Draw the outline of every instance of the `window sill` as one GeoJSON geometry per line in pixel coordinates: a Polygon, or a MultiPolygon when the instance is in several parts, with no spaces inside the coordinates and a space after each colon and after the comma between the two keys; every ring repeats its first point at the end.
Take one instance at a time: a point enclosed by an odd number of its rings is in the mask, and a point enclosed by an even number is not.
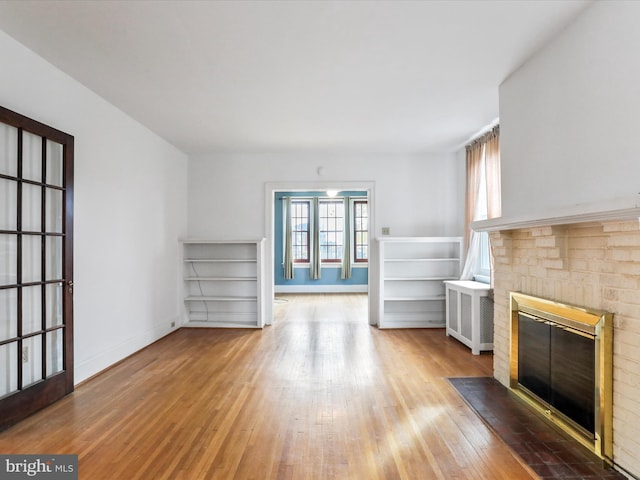
{"type": "Polygon", "coordinates": [[[490,276],[486,275],[478,274],[473,274],[473,280],[479,283],[490,284],[490,276]]]}

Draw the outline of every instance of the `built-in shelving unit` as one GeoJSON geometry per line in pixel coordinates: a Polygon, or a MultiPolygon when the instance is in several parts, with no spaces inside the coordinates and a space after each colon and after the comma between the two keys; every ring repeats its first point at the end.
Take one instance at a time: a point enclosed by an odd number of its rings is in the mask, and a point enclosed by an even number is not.
{"type": "Polygon", "coordinates": [[[380,299],[379,328],[424,328],[445,326],[445,291],[443,281],[457,279],[460,273],[462,241],[461,237],[382,237],[378,239],[380,266],[380,299]]]}
{"type": "Polygon", "coordinates": [[[264,239],[244,241],[188,240],[183,241],[184,279],[184,298],[186,314],[185,326],[241,328],[262,328],[264,324],[264,313],[262,305],[263,292],[262,279],[264,239]]]}

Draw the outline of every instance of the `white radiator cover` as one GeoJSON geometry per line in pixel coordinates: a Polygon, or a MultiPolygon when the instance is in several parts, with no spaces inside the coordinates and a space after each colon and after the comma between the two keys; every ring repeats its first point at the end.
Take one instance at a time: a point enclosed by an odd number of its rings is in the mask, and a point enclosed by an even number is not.
{"type": "Polygon", "coordinates": [[[446,334],[452,336],[470,348],[476,356],[481,351],[493,350],[493,308],[492,291],[489,285],[472,281],[445,281],[446,291],[446,334]]]}

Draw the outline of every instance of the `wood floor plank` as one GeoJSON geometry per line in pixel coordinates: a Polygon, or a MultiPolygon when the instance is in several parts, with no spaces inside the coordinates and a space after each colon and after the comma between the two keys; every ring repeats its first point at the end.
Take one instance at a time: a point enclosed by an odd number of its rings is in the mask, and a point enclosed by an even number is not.
{"type": "Polygon", "coordinates": [[[274,305],[275,324],[262,330],[181,329],[79,386],[73,394],[0,434],[0,453],[78,453],[81,479],[294,479],[535,479],[460,398],[445,377],[492,375],[492,355],[475,355],[440,329],[380,330],[367,324],[367,295],[287,295],[274,305]]]}

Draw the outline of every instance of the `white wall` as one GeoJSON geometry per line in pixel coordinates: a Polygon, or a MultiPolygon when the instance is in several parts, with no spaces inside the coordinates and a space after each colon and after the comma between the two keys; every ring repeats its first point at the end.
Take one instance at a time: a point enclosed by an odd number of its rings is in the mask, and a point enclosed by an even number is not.
{"type": "Polygon", "coordinates": [[[186,206],[187,156],[78,83],[0,31],[0,60],[3,66],[0,84],[0,105],[75,136],[75,229],[74,234],[75,382],[81,381],[170,332],[170,322],[178,319],[182,303],[178,296],[179,262],[178,238],[186,233],[186,206]]]}
{"type": "MultiPolygon", "coordinates": [[[[271,229],[266,223],[268,194],[264,190],[281,184],[284,189],[301,188],[314,188],[318,185],[343,186],[350,189],[369,189],[375,193],[372,199],[374,237],[380,236],[381,227],[390,227],[392,236],[462,236],[464,198],[464,163],[459,162],[455,154],[409,155],[371,154],[336,155],[302,153],[298,154],[225,154],[194,156],[189,159],[189,204],[188,224],[189,236],[198,238],[245,239],[268,237],[271,229]],[[322,167],[322,173],[318,174],[318,167],[322,167]]],[[[377,268],[374,249],[370,256],[370,278],[376,278],[377,268]]],[[[375,282],[370,282],[371,303],[376,301],[375,282]]],[[[268,266],[266,282],[270,285],[274,279],[268,266]]],[[[266,248],[272,255],[272,247],[268,240],[266,248]]]]}
{"type": "MultiPolygon", "coordinates": [[[[640,30],[637,25],[640,18],[640,2],[609,1],[594,3],[565,30],[505,81],[500,88],[500,113],[503,215],[511,217],[580,204],[600,202],[636,194],[640,191],[640,160],[638,154],[638,113],[640,109],[640,30]]],[[[559,265],[548,260],[548,250],[531,254],[531,243],[526,244],[533,261],[520,261],[512,271],[501,261],[496,272],[496,301],[507,298],[508,291],[515,289],[569,303],[589,306],[614,312],[614,459],[617,465],[639,476],[637,417],[634,412],[638,412],[637,345],[632,341],[638,327],[637,288],[637,221],[622,224],[610,223],[588,244],[587,234],[581,232],[575,247],[568,250],[578,259],[580,248],[592,247],[578,261],[564,260],[559,265]],[[625,240],[606,240],[620,234],[625,240]],[[539,266],[536,259],[548,262],[539,266]]],[[[492,240],[494,248],[511,254],[511,232],[507,232],[507,244],[497,237],[492,240]]],[[[495,367],[504,383],[505,361],[495,367]]],[[[546,246],[544,234],[536,231],[537,243],[546,246]]]]}
{"type": "Polygon", "coordinates": [[[640,89],[637,82],[640,77],[640,30],[637,24],[640,17],[640,2],[596,2],[571,25],[535,56],[507,79],[500,87],[500,107],[503,216],[537,212],[549,208],[601,201],[635,194],[640,191],[640,162],[638,158],[638,113],[640,109],[640,89]]]}
{"type": "Polygon", "coordinates": [[[256,154],[221,154],[196,156],[189,159],[189,235],[195,237],[234,238],[255,238],[263,236],[267,230],[264,217],[265,183],[299,183],[301,188],[320,182],[375,182],[375,224],[378,228],[374,235],[379,237],[381,226],[391,227],[391,236],[424,235],[460,235],[461,231],[459,212],[463,210],[463,195],[458,190],[458,177],[464,174],[464,167],[457,162],[454,154],[428,155],[386,155],[256,154]],[[317,173],[318,167],[323,167],[322,176],[317,173]]]}

